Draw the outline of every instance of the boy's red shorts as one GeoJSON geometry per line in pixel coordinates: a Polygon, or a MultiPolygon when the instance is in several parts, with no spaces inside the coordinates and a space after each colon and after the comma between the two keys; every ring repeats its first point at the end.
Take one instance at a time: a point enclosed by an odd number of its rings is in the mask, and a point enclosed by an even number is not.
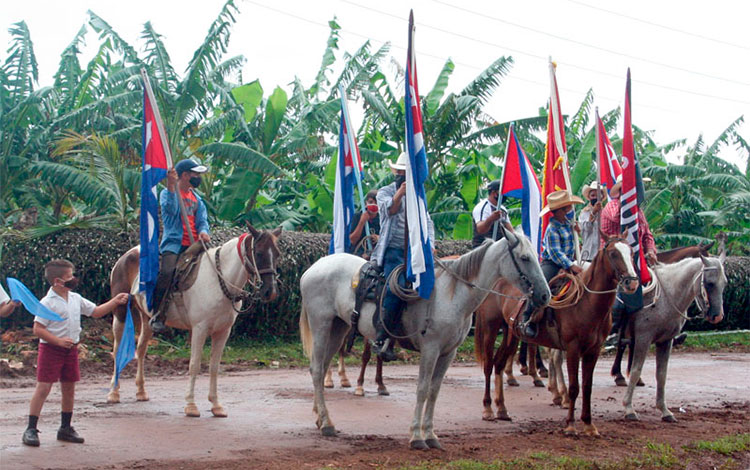
{"type": "Polygon", "coordinates": [[[64,348],[47,343],[40,343],[37,365],[37,381],[42,383],[69,382],[76,382],[80,380],[80,375],[77,345],[69,349],[64,348]]]}

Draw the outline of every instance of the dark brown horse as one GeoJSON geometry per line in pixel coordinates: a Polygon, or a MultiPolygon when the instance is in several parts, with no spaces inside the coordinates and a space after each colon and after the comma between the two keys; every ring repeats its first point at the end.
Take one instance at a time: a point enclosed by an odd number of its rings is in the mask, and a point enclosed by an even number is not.
{"type": "MultiPolygon", "coordinates": [[[[548,320],[542,320],[537,338],[531,339],[521,336],[521,329],[517,322],[525,306],[513,298],[490,295],[478,309],[475,336],[476,355],[485,372],[485,389],[483,419],[494,420],[490,392],[490,380],[493,366],[495,370],[495,404],[497,408],[497,419],[510,420],[504,401],[502,372],[508,358],[516,349],[519,338],[532,343],[567,351],[567,363],[570,382],[569,393],[570,403],[565,434],[575,434],[574,418],[575,402],[579,392],[578,373],[579,363],[582,359],[583,389],[581,420],[585,423],[584,431],[587,435],[598,436],[598,431],[591,421],[591,396],[593,373],[603,343],[611,327],[610,309],[613,304],[618,283],[622,284],[631,293],[638,287],[633,266],[631,249],[625,240],[618,236],[609,238],[587,269],[579,276],[584,290],[578,302],[568,307],[554,309],[546,313],[548,320]],[[499,329],[503,329],[503,341],[497,351],[493,348],[499,329]]],[[[520,297],[521,293],[501,278],[494,289],[508,296],[520,297]]],[[[529,357],[529,365],[533,364],[533,358],[529,357]]]]}
{"type": "MultiPolygon", "coordinates": [[[[709,250],[714,246],[715,241],[708,243],[676,248],[671,250],[662,252],[657,254],[657,259],[660,264],[672,264],[687,258],[709,257],[709,250]]],[[[627,382],[621,371],[621,363],[624,352],[629,343],[621,344],[616,347],[616,356],[611,370],[611,374],[614,378],[616,385],[624,387],[627,386],[627,382]]],[[[631,368],[633,359],[632,350],[628,348],[628,363],[627,370],[629,375],[631,368]]],[[[639,380],[637,385],[644,386],[643,382],[639,380]]]]}

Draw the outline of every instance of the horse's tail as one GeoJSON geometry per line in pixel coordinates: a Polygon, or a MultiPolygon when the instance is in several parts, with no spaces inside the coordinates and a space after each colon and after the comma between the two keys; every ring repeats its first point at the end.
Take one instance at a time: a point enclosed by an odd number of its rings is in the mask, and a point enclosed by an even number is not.
{"type": "Polygon", "coordinates": [[[303,349],[306,357],[312,357],[313,339],[304,302],[303,300],[301,303],[301,312],[299,326],[300,324],[300,334],[303,346],[303,349]]]}

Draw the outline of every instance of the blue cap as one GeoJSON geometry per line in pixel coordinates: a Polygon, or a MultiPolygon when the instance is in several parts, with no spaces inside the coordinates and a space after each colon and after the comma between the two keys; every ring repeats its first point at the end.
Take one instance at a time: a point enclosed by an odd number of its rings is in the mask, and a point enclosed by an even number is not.
{"type": "Polygon", "coordinates": [[[174,167],[178,175],[178,176],[187,171],[192,171],[198,173],[205,173],[208,169],[207,167],[199,164],[192,160],[188,158],[177,163],[174,167]]]}

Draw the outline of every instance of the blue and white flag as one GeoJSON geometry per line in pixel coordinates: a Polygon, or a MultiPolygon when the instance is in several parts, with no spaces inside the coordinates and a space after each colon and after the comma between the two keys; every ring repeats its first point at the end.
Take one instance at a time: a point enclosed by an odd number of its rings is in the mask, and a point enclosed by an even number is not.
{"type": "Polygon", "coordinates": [[[411,282],[421,298],[428,299],[433,289],[435,279],[432,252],[432,242],[429,236],[426,198],[424,184],[428,176],[428,167],[424,143],[420,99],[418,89],[416,61],[414,51],[414,24],[412,11],[409,18],[409,34],[406,71],[405,114],[407,151],[409,157],[406,166],[406,211],[408,228],[409,246],[407,257],[407,279],[411,282]]]}
{"type": "MultiPolygon", "coordinates": [[[[329,247],[329,254],[350,252],[351,244],[349,237],[351,230],[351,224],[354,213],[354,193],[355,175],[354,160],[358,163],[360,174],[362,169],[360,158],[354,158],[350,143],[354,141],[349,134],[351,127],[347,121],[344,103],[342,98],[341,120],[339,138],[339,149],[335,179],[333,215],[333,226],[331,239],[329,247]]],[[[354,142],[354,150],[358,155],[358,148],[354,142]]]]}

